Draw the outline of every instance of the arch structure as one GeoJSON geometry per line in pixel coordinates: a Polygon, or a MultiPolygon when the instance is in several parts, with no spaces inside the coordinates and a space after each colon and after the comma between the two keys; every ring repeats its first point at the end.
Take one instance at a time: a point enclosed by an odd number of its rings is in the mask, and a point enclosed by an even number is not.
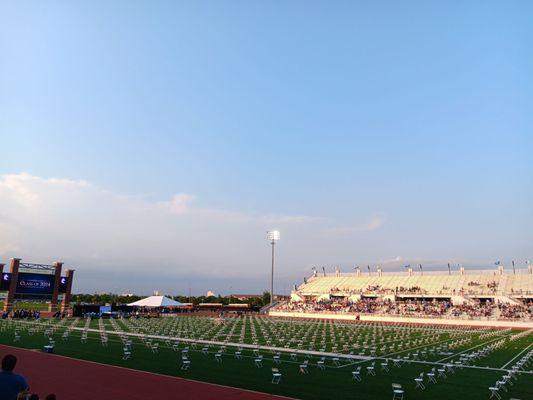
{"type": "Polygon", "coordinates": [[[0,291],[7,292],[3,307],[4,311],[11,311],[14,307],[15,301],[35,301],[48,302],[48,312],[64,311],[70,308],[71,294],[74,273],[75,269],[66,269],[64,275],[62,275],[63,262],[57,261],[50,265],[46,264],[28,263],[24,262],[19,258],[13,258],[10,260],[9,271],[4,271],[5,264],[0,263],[0,274],[1,272],[0,291]],[[62,297],[60,304],[59,297],[62,297]]]}

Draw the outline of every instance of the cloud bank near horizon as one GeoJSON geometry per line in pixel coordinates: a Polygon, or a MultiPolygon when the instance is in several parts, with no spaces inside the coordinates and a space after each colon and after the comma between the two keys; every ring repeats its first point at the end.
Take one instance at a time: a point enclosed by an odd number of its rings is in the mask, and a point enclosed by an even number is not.
{"type": "MultiPolygon", "coordinates": [[[[196,195],[180,192],[168,200],[152,202],[138,196],[129,196],[103,189],[86,181],[55,178],[45,178],[21,173],[0,176],[0,256],[5,263],[7,257],[18,256],[28,261],[51,262],[55,256],[78,270],[78,288],[82,290],[116,289],[120,291],[129,289],[149,291],[161,287],[172,291],[171,281],[209,280],[216,286],[216,280],[261,280],[268,275],[269,248],[265,236],[266,230],[275,228],[282,231],[282,240],[290,241],[291,246],[279,246],[279,251],[283,256],[280,266],[280,278],[303,274],[314,262],[326,262],[331,242],[379,230],[386,223],[383,213],[368,216],[368,220],[350,225],[336,222],[325,217],[269,214],[253,215],[230,210],[197,207],[195,203],[196,195]],[[101,277],[114,277],[112,283],[101,277]],[[147,271],[153,278],[145,279],[147,271]],[[153,277],[161,277],[160,282],[153,277]]],[[[183,283],[179,283],[177,290],[183,290],[183,283]]]]}
{"type": "MultiPolygon", "coordinates": [[[[279,291],[287,293],[293,284],[300,283],[303,277],[310,274],[311,266],[327,266],[331,273],[334,266],[340,266],[342,271],[351,271],[355,265],[380,264],[386,271],[403,270],[403,265],[423,263],[426,268],[445,269],[447,263],[459,263],[475,267],[491,267],[493,260],[506,256],[528,258],[531,246],[525,237],[507,234],[517,228],[512,223],[505,229],[479,234],[479,224],[463,220],[462,230],[458,230],[455,222],[446,215],[441,218],[436,213],[434,220],[420,218],[417,222],[396,214],[387,217],[383,211],[339,220],[327,216],[289,215],[275,213],[253,214],[230,210],[197,206],[197,195],[179,192],[168,199],[151,201],[142,196],[134,196],[113,192],[87,181],[56,178],[45,178],[24,173],[0,175],[0,262],[7,262],[10,257],[20,257],[29,262],[50,263],[58,259],[77,270],[74,290],[78,292],[110,291],[148,294],[157,289],[170,294],[188,293],[189,287],[195,295],[211,290],[219,293],[258,292],[268,287],[270,276],[270,248],[265,236],[268,229],[279,229],[283,235],[277,248],[276,279],[279,291]],[[488,249],[485,254],[479,254],[479,248],[488,249]]],[[[524,260],[514,258],[521,268],[524,260]]]]}

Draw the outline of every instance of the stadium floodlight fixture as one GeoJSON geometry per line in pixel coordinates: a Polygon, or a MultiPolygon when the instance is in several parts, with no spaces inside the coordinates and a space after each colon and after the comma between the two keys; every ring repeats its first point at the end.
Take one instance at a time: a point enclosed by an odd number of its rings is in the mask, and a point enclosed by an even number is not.
{"type": "Polygon", "coordinates": [[[280,232],[276,230],[270,230],[272,231],[267,231],[267,238],[270,242],[274,242],[279,240],[280,238],[280,232]]]}
{"type": "Polygon", "coordinates": [[[275,254],[275,244],[280,238],[280,232],[276,230],[269,230],[271,231],[267,231],[267,238],[269,241],[272,247],[271,266],[271,280],[270,301],[271,306],[274,302],[274,276],[275,254]]]}

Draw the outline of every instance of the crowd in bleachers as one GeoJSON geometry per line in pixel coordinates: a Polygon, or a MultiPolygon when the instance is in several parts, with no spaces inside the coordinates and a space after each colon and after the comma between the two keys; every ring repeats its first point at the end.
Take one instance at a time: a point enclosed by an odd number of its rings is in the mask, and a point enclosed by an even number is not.
{"type": "MultiPolygon", "coordinates": [[[[377,284],[368,286],[360,289],[355,289],[348,287],[331,287],[329,290],[329,294],[341,294],[345,295],[364,294],[409,294],[426,295],[430,293],[428,290],[416,285],[412,286],[404,286],[388,287],[377,284]]],[[[448,293],[460,295],[471,295],[484,293],[489,294],[495,294],[498,289],[498,283],[494,281],[483,285],[476,281],[472,281],[467,284],[467,288],[451,289],[445,285],[437,291],[440,294],[448,293]]]]}
{"type": "Polygon", "coordinates": [[[516,295],[520,296],[533,294],[533,273],[510,274],[481,272],[474,272],[466,274],[445,273],[413,274],[405,275],[400,273],[396,274],[362,275],[342,274],[318,276],[314,275],[306,279],[305,283],[298,291],[304,295],[318,295],[322,294],[345,295],[388,294],[409,294],[424,295],[428,294],[469,296],[470,295],[488,295],[493,296],[500,295],[509,296],[516,295]]]}
{"type": "Polygon", "coordinates": [[[280,311],[369,314],[378,314],[396,316],[408,316],[476,319],[533,320],[533,308],[527,297],[533,292],[533,277],[532,273],[514,274],[505,274],[501,271],[493,271],[464,274],[443,273],[427,274],[380,274],[376,275],[348,274],[344,275],[340,274],[319,276],[315,274],[294,292],[303,301],[284,303],[275,308],[280,311]]]}
{"type": "Polygon", "coordinates": [[[436,302],[419,300],[395,301],[388,299],[380,300],[382,299],[365,298],[355,301],[350,301],[345,299],[341,299],[330,301],[319,301],[309,300],[301,302],[292,302],[279,306],[278,310],[306,312],[340,312],[370,314],[412,315],[437,316],[443,316],[452,307],[451,303],[447,301],[440,301],[436,302]]]}
{"type": "Polygon", "coordinates": [[[340,287],[334,287],[330,288],[329,293],[332,294],[337,294],[339,293],[351,295],[358,294],[420,294],[427,294],[428,291],[418,286],[413,286],[409,287],[399,286],[393,288],[389,287],[385,287],[381,285],[378,284],[374,285],[368,285],[366,288],[357,290],[346,287],[338,288],[340,287]]]}
{"type": "Polygon", "coordinates": [[[486,283],[486,285],[483,285],[477,281],[471,281],[466,285],[470,288],[474,287],[477,288],[483,288],[483,286],[486,286],[489,292],[494,293],[497,291],[498,287],[498,282],[494,281],[493,281],[486,283]]]}
{"type": "Polygon", "coordinates": [[[420,294],[426,294],[427,292],[428,291],[421,288],[419,286],[405,287],[400,286],[402,287],[397,288],[397,293],[401,293],[420,294]]]}
{"type": "Polygon", "coordinates": [[[529,319],[533,318],[533,302],[523,306],[519,305],[495,304],[490,301],[479,301],[457,305],[446,299],[438,300],[413,299],[403,300],[397,300],[374,298],[363,298],[359,300],[351,301],[345,297],[330,300],[324,299],[320,300],[310,299],[303,301],[294,301],[279,305],[276,309],[280,311],[307,312],[323,312],[365,314],[382,314],[397,316],[440,317],[496,318],[515,319],[521,318],[529,319]]]}
{"type": "Polygon", "coordinates": [[[500,313],[500,317],[503,319],[518,319],[531,318],[533,314],[533,301],[529,301],[523,305],[504,304],[499,304],[498,306],[500,313]]]}
{"type": "Polygon", "coordinates": [[[494,306],[491,302],[487,301],[488,302],[477,302],[473,304],[469,304],[455,305],[451,310],[451,315],[455,317],[459,317],[465,315],[473,318],[480,317],[491,317],[493,314],[494,306]]]}

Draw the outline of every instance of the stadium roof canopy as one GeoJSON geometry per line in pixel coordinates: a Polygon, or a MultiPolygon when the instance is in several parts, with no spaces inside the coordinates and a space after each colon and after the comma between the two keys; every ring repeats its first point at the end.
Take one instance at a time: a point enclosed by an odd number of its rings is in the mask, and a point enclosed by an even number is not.
{"type": "Polygon", "coordinates": [[[167,297],[163,296],[152,296],[145,298],[132,303],[129,303],[128,306],[151,307],[170,307],[183,306],[184,304],[173,300],[167,297]]]}

